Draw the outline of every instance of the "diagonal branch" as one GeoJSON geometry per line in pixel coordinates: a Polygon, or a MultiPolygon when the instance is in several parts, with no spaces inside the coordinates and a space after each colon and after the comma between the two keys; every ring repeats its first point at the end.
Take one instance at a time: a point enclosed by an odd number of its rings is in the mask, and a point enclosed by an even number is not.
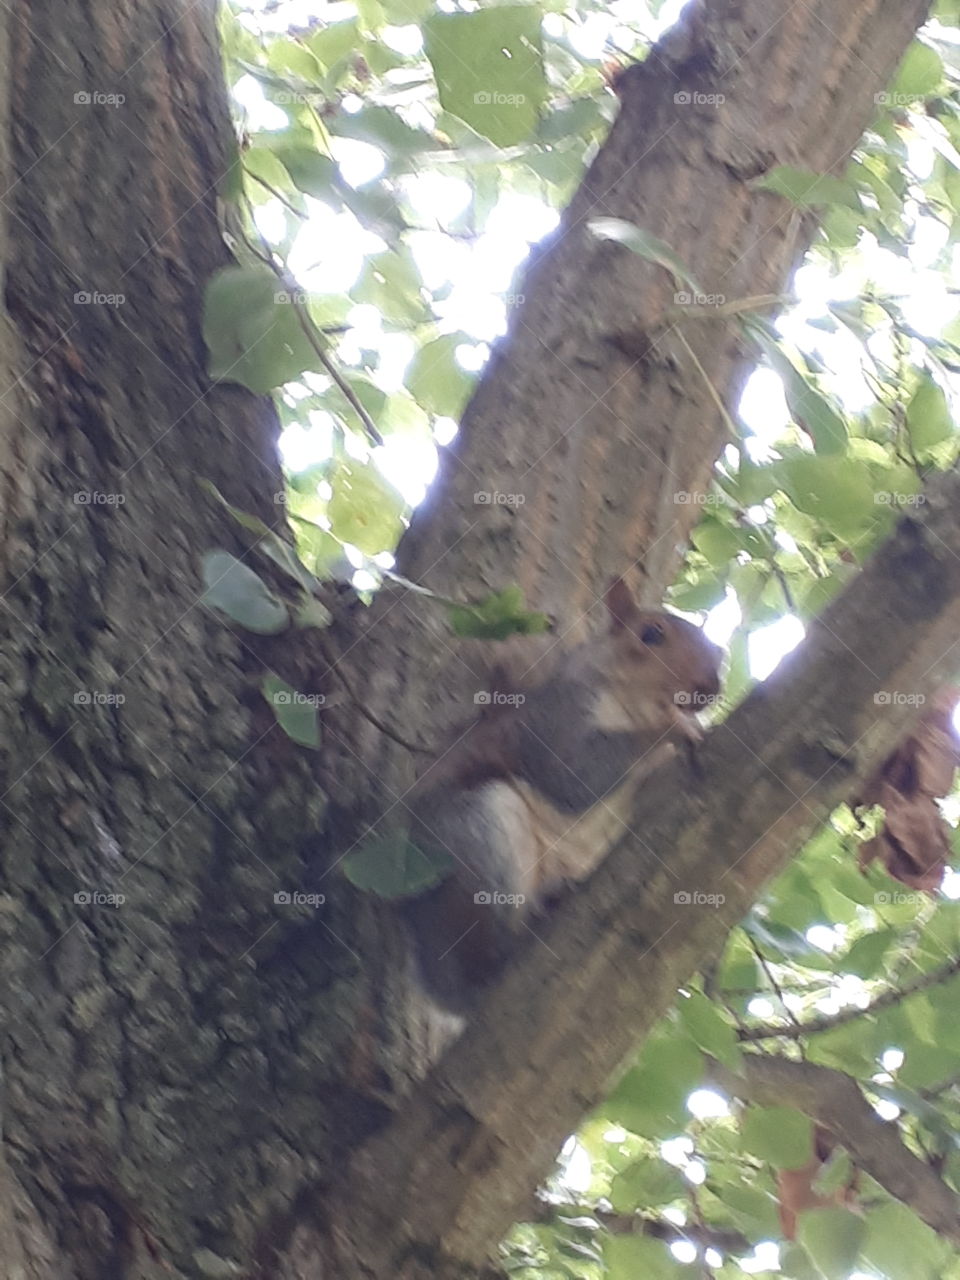
{"type": "Polygon", "coordinates": [[[746,1054],[741,1073],[734,1073],[716,1062],[710,1067],[714,1077],[731,1095],[766,1106],[783,1105],[794,1107],[831,1131],[849,1154],[853,1162],[946,1239],[960,1246],[960,1196],[904,1144],[895,1126],[880,1119],[854,1079],[843,1072],[818,1065],[762,1054],[746,1054]]]}
{"type": "Polygon", "coordinates": [[[450,1260],[474,1265],[514,1219],[567,1134],[603,1095],[633,1046],[671,1005],[678,986],[719,951],[727,934],[794,851],[875,765],[910,721],[909,699],[875,700],[879,689],[929,693],[954,673],[960,658],[960,472],[939,478],[916,515],[904,519],[859,577],[812,625],[807,639],[706,741],[695,780],[680,760],[669,765],[640,795],[631,830],[589,881],[570,897],[484,1001],[462,1037],[386,1128],[359,1155],[353,1177],[375,1179],[380,1193],[357,1229],[372,1277],[398,1273],[398,1259],[416,1255],[450,1260]]]}
{"type": "Polygon", "coordinates": [[[949,980],[960,972],[960,955],[935,969],[921,975],[899,987],[893,987],[883,992],[863,1008],[853,1007],[831,1016],[822,1016],[784,1026],[765,1024],[739,1030],[738,1037],[743,1042],[753,1042],[766,1039],[781,1038],[796,1040],[805,1036],[830,1031],[859,1019],[868,1017],[896,1004],[921,991],[949,980]]]}

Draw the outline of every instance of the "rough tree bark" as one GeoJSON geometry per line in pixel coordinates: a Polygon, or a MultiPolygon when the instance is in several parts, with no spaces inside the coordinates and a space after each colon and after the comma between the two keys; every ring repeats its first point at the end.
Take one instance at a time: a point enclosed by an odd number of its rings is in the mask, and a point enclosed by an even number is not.
{"type": "MultiPolygon", "coordinates": [[[[279,888],[316,887],[352,833],[351,813],[395,802],[411,764],[344,701],[328,715],[321,791],[312,765],[277,732],[257,690],[264,667],[331,680],[303,641],[250,642],[219,625],[198,606],[200,553],[214,545],[245,553],[226,517],[195,483],[206,477],[235,505],[275,522],[276,422],[269,405],[235,388],[208,385],[199,322],[203,282],[225,261],[215,196],[232,154],[211,0],[90,0],[72,9],[55,0],[15,0],[2,11],[8,95],[2,127],[5,296],[2,481],[2,857],[4,1164],[0,1170],[0,1271],[32,1280],[262,1275],[440,1274],[441,1263],[469,1274],[542,1171],[564,1130],[596,1095],[602,1062],[586,1057],[583,1092],[574,1083],[590,1022],[538,1022],[536,1058],[526,1056],[516,1013],[505,1019],[471,1085],[464,1047],[410,1098],[408,1137],[389,1120],[424,1065],[421,1011],[407,991],[401,936],[389,916],[328,873],[320,920],[278,915],[272,897],[279,888]],[[550,1044],[564,1065],[530,1154],[506,1143],[491,1110],[514,1114],[550,1044]],[[407,1227],[377,1213],[399,1184],[399,1159],[433,1105],[443,1122],[417,1164],[418,1208],[407,1227]],[[467,1146],[447,1195],[450,1107],[462,1108],[467,1146]],[[350,1212],[333,1194],[348,1155],[377,1130],[384,1134],[355,1161],[350,1212]],[[74,900],[93,891],[125,894],[122,907],[74,900]],[[76,301],[91,292],[126,295],[122,305],[76,301]]],[[[668,240],[708,289],[732,297],[779,291],[811,231],[805,220],[747,182],[779,162],[825,171],[842,167],[927,5],[919,0],[855,0],[838,13],[830,0],[719,0],[696,11],[650,63],[624,79],[621,116],[551,245],[538,256],[509,339],[494,358],[431,500],[405,542],[403,567],[437,587],[475,592],[519,578],[533,600],[572,620],[586,612],[604,575],[641,560],[653,596],[672,574],[690,514],[671,494],[704,487],[722,434],[711,400],[664,321],[673,289],[657,269],[589,240],[582,224],[591,213],[629,217],[668,240]],[[475,489],[524,490],[525,507],[473,509],[475,489]],[[679,89],[726,95],[722,108],[679,108],[679,89]]],[[[451,670],[441,713],[433,686],[451,655],[437,627],[390,594],[372,611],[346,610],[330,638],[377,713],[420,739],[436,734],[462,676],[451,670]]],[[[652,938],[649,917],[668,888],[661,875],[652,897],[585,956],[587,894],[557,921],[554,949],[570,947],[600,976],[618,948],[652,938]]],[[[734,916],[681,919],[643,967],[654,1007],[734,916]]],[[[735,385],[740,352],[726,328],[692,326],[687,337],[716,387],[735,385]]],[[[750,781],[731,756],[730,727],[714,748],[709,787],[719,803],[750,781]]],[[[786,850],[752,857],[730,900],[741,907],[786,850]]],[[[640,884],[625,847],[598,879],[588,901],[610,903],[616,876],[640,884]]],[[[609,1002],[621,1055],[639,1022],[623,983],[609,1002]]],[[[494,998],[516,1002],[540,979],[536,947],[494,998]]],[[[697,866],[683,797],[662,821],[697,866]]],[[[847,748],[863,723],[864,679],[836,728],[847,748]]],[[[920,628],[926,653],[954,602],[939,596],[920,628]]],[[[904,645],[895,638],[874,672],[905,671],[904,645]]],[[[771,711],[744,710],[744,732],[772,731],[771,711]]]]}

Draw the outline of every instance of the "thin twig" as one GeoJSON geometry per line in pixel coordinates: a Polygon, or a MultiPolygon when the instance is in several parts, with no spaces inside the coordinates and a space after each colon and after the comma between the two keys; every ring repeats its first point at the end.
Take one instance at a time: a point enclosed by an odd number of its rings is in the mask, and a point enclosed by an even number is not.
{"type": "MultiPolygon", "coordinates": [[[[371,439],[377,445],[383,446],[384,439],[372,420],[353,389],[339,371],[334,362],[325,350],[311,318],[304,305],[298,301],[294,293],[292,303],[295,313],[307,339],[329,375],[357,414],[371,439]]],[[[282,275],[278,270],[278,274],[282,280],[282,275]]]]}
{"type": "Polygon", "coordinates": [[[432,755],[438,755],[437,746],[429,746],[406,740],[377,717],[366,707],[352,684],[340,669],[337,661],[331,658],[322,638],[318,638],[320,650],[328,664],[329,669],[334,672],[359,712],[379,731],[405,749],[411,752],[432,755]]]}
{"type": "Polygon", "coordinates": [[[674,332],[686,351],[695,368],[700,375],[721,416],[721,419],[726,427],[732,441],[740,442],[740,434],[720,395],[693,349],[680,329],[676,328],[674,332]]]}
{"type": "MultiPolygon", "coordinates": [[[[766,959],[755,940],[748,934],[748,941],[767,979],[788,1016],[796,1029],[801,1025],[795,1015],[785,1002],[783,992],[766,959]]],[[[738,1030],[738,1038],[744,1040],[752,1038],[748,1033],[738,1030]]]]}
{"type": "Polygon", "coordinates": [[[738,1033],[739,1040],[748,1042],[777,1038],[799,1039],[804,1036],[826,1032],[895,1005],[916,993],[949,980],[960,972],[960,955],[936,969],[922,975],[900,988],[893,988],[884,992],[864,1008],[849,1008],[831,1016],[824,1015],[801,1023],[791,1014],[794,1025],[775,1027],[766,1023],[738,1033]]]}

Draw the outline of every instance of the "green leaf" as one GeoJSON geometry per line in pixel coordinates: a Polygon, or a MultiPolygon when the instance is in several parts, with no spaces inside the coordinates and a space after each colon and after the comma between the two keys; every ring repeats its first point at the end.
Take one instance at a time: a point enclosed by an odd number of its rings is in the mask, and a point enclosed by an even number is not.
{"type": "Polygon", "coordinates": [[[303,330],[293,305],[277,276],[266,266],[230,266],[217,273],[208,284],[205,299],[203,334],[209,353],[209,373],[213,379],[240,383],[261,395],[293,379],[306,370],[321,371],[322,364],[303,330]]]}
{"type": "Polygon", "coordinates": [[[433,14],[422,23],[426,53],[432,65],[442,107],[503,148],[529,138],[536,129],[540,108],[546,96],[540,25],[541,15],[538,7],[504,5],[469,13],[433,14]]]}
{"type": "Polygon", "coordinates": [[[737,530],[711,517],[705,517],[694,530],[692,536],[693,544],[714,568],[722,568],[740,551],[741,541],[737,530]]]}
{"type": "Polygon", "coordinates": [[[374,465],[352,460],[343,460],[331,477],[333,495],[328,505],[328,516],[336,538],[355,547],[369,556],[394,548],[402,527],[401,515],[406,507],[403,498],[374,465]]]}
{"type": "Polygon", "coordinates": [[[360,45],[361,41],[356,17],[342,21],[328,24],[308,36],[305,42],[308,48],[324,68],[329,70],[360,45]]]}
{"type": "Polygon", "coordinates": [[[449,616],[454,632],[461,637],[489,640],[502,640],[513,634],[540,634],[549,628],[549,620],[544,614],[528,611],[525,607],[521,589],[515,585],[493,594],[476,606],[449,605],[449,616]]]}
{"type": "Polygon", "coordinates": [[[690,1269],[676,1261],[663,1242],[635,1236],[607,1236],[603,1243],[603,1255],[606,1280],[637,1280],[641,1277],[645,1280],[689,1280],[690,1269]]]}
{"type": "Polygon", "coordinates": [[[341,182],[339,168],[331,157],[309,147],[284,147],[275,154],[299,190],[313,197],[332,202],[337,208],[341,201],[338,188],[341,182]]]}
{"type": "Polygon", "coordinates": [[[421,295],[422,280],[415,261],[408,250],[400,252],[385,252],[368,258],[358,281],[350,295],[358,302],[370,303],[380,310],[385,320],[405,327],[427,320],[428,312],[421,295]]]}
{"type": "Polygon", "coordinates": [[[880,929],[875,932],[864,935],[851,946],[845,956],[838,958],[837,965],[838,970],[855,974],[864,980],[877,976],[882,967],[884,956],[897,937],[896,931],[892,929],[880,929]]]}
{"type": "Polygon", "coordinates": [[[739,1067],[741,1054],[736,1030],[724,1015],[706,996],[699,992],[692,992],[688,998],[681,998],[677,1006],[681,1021],[697,1045],[703,1050],[735,1071],[739,1067]]]}
{"type": "Polygon", "coordinates": [[[826,1162],[822,1165],[813,1182],[813,1188],[815,1192],[825,1197],[829,1196],[847,1186],[850,1182],[853,1170],[853,1165],[848,1153],[837,1147],[826,1162]]]}
{"type": "Polygon", "coordinates": [[[859,1255],[866,1228],[862,1218],[847,1210],[839,1208],[811,1209],[799,1215],[797,1232],[798,1240],[825,1280],[847,1280],[859,1255]]]}
{"type": "Polygon", "coordinates": [[[411,167],[403,161],[439,147],[438,140],[428,131],[408,125],[393,109],[379,105],[368,105],[353,114],[340,112],[330,122],[330,132],[338,136],[353,138],[374,145],[383,152],[391,170],[411,167]]]}
{"type": "Polygon", "coordinates": [[[943,391],[928,374],[923,379],[907,406],[906,418],[911,444],[918,458],[923,458],[931,448],[949,437],[954,430],[951,414],[943,391]]]}
{"type": "Polygon", "coordinates": [[[309,593],[318,586],[318,580],[299,559],[294,548],[257,517],[230,504],[210,481],[201,478],[198,482],[203,489],[223,505],[236,522],[258,537],[257,549],[265,555],[309,593]]]}
{"type": "Polygon", "coordinates": [[[416,401],[430,413],[458,419],[474,384],[474,377],[461,367],[456,358],[456,347],[472,341],[467,335],[456,333],[440,337],[420,348],[413,359],[406,376],[406,385],[416,401]]]}
{"type": "Polygon", "coordinates": [[[944,74],[943,63],[938,53],[928,45],[918,40],[908,47],[895,76],[891,90],[892,95],[902,95],[908,97],[925,97],[936,91],[942,82],[944,74]]]}
{"type": "Polygon", "coordinates": [[[616,1175],[611,1185],[610,1200],[616,1212],[625,1213],[640,1209],[663,1205],[686,1196],[688,1185],[678,1169],[657,1158],[643,1158],[633,1163],[616,1175]]]}
{"type": "Polygon", "coordinates": [[[285,733],[297,744],[317,750],[320,745],[320,731],[317,699],[301,694],[275,674],[271,673],[264,677],[260,687],[264,697],[273,710],[278,723],[285,733]]]}
{"type": "Polygon", "coordinates": [[[667,269],[678,283],[684,283],[696,292],[702,292],[678,255],[663,241],[631,223],[622,219],[609,217],[592,218],[588,223],[588,227],[597,238],[615,241],[646,260],[657,264],[667,269]]]}
{"type": "Polygon", "coordinates": [[[934,1231],[924,1223],[910,1210],[898,1201],[890,1201],[868,1211],[865,1220],[865,1234],[862,1247],[863,1257],[890,1280],[938,1280],[941,1274],[940,1265],[950,1253],[948,1243],[939,1239],[934,1231]]]}
{"type": "Polygon", "coordinates": [[[783,490],[800,510],[816,517],[828,528],[842,536],[857,534],[877,519],[878,508],[874,500],[874,490],[869,467],[861,461],[846,457],[799,455],[782,461],[779,467],[783,490]]]}
{"type": "Polygon", "coordinates": [[[788,166],[778,166],[752,184],[755,188],[770,191],[785,197],[798,206],[804,208],[820,207],[828,205],[841,205],[856,211],[861,209],[859,197],[855,189],[846,181],[829,175],[819,174],[788,166]]]}
{"type": "Polygon", "coordinates": [[[453,869],[453,861],[448,854],[432,849],[426,852],[417,847],[404,832],[396,830],[372,834],[343,859],[342,865],[345,875],[357,888],[391,900],[420,894],[444,880],[453,869]]]}
{"type": "Polygon", "coordinates": [[[257,634],[277,634],[289,626],[290,618],[286,607],[271,591],[257,574],[231,554],[222,550],[206,552],[203,558],[203,576],[206,588],[201,598],[208,607],[218,609],[246,629],[257,634]]]}
{"type": "MultiPolygon", "coordinates": [[[[243,154],[243,167],[249,173],[276,190],[285,191],[288,187],[288,171],[270,148],[253,146],[243,154]]],[[[266,198],[266,194],[261,187],[260,195],[266,198]]]]}
{"type": "Polygon", "coordinates": [[[808,370],[803,373],[785,353],[774,333],[764,324],[752,322],[745,326],[761,347],[771,366],[783,381],[785,397],[793,419],[811,436],[817,454],[841,454],[847,446],[848,434],[845,422],[815,385],[808,370]]]}
{"type": "Polygon", "coordinates": [[[685,1037],[674,1034],[648,1041],[641,1054],[638,1064],[625,1073],[604,1105],[603,1112],[613,1121],[644,1137],[659,1137],[682,1128],[687,1119],[685,1104],[688,1094],[702,1082],[704,1067],[702,1053],[685,1037]]]}
{"type": "Polygon", "coordinates": [[[809,1118],[797,1110],[786,1107],[754,1107],[749,1108],[743,1121],[741,1138],[744,1150],[776,1168],[793,1169],[800,1168],[810,1160],[813,1151],[812,1124],[809,1118]]]}

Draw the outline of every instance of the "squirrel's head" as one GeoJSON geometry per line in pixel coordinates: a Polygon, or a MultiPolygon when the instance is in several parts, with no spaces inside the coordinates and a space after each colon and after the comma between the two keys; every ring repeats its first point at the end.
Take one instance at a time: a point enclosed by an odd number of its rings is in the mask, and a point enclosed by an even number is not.
{"type": "Polygon", "coordinates": [[[723,655],[722,650],[708,639],[701,629],[686,620],[666,612],[639,608],[623,578],[617,578],[609,586],[605,599],[610,621],[610,632],[627,672],[635,672],[638,683],[669,693],[680,710],[693,714],[706,708],[720,692],[719,670],[723,655]]]}

